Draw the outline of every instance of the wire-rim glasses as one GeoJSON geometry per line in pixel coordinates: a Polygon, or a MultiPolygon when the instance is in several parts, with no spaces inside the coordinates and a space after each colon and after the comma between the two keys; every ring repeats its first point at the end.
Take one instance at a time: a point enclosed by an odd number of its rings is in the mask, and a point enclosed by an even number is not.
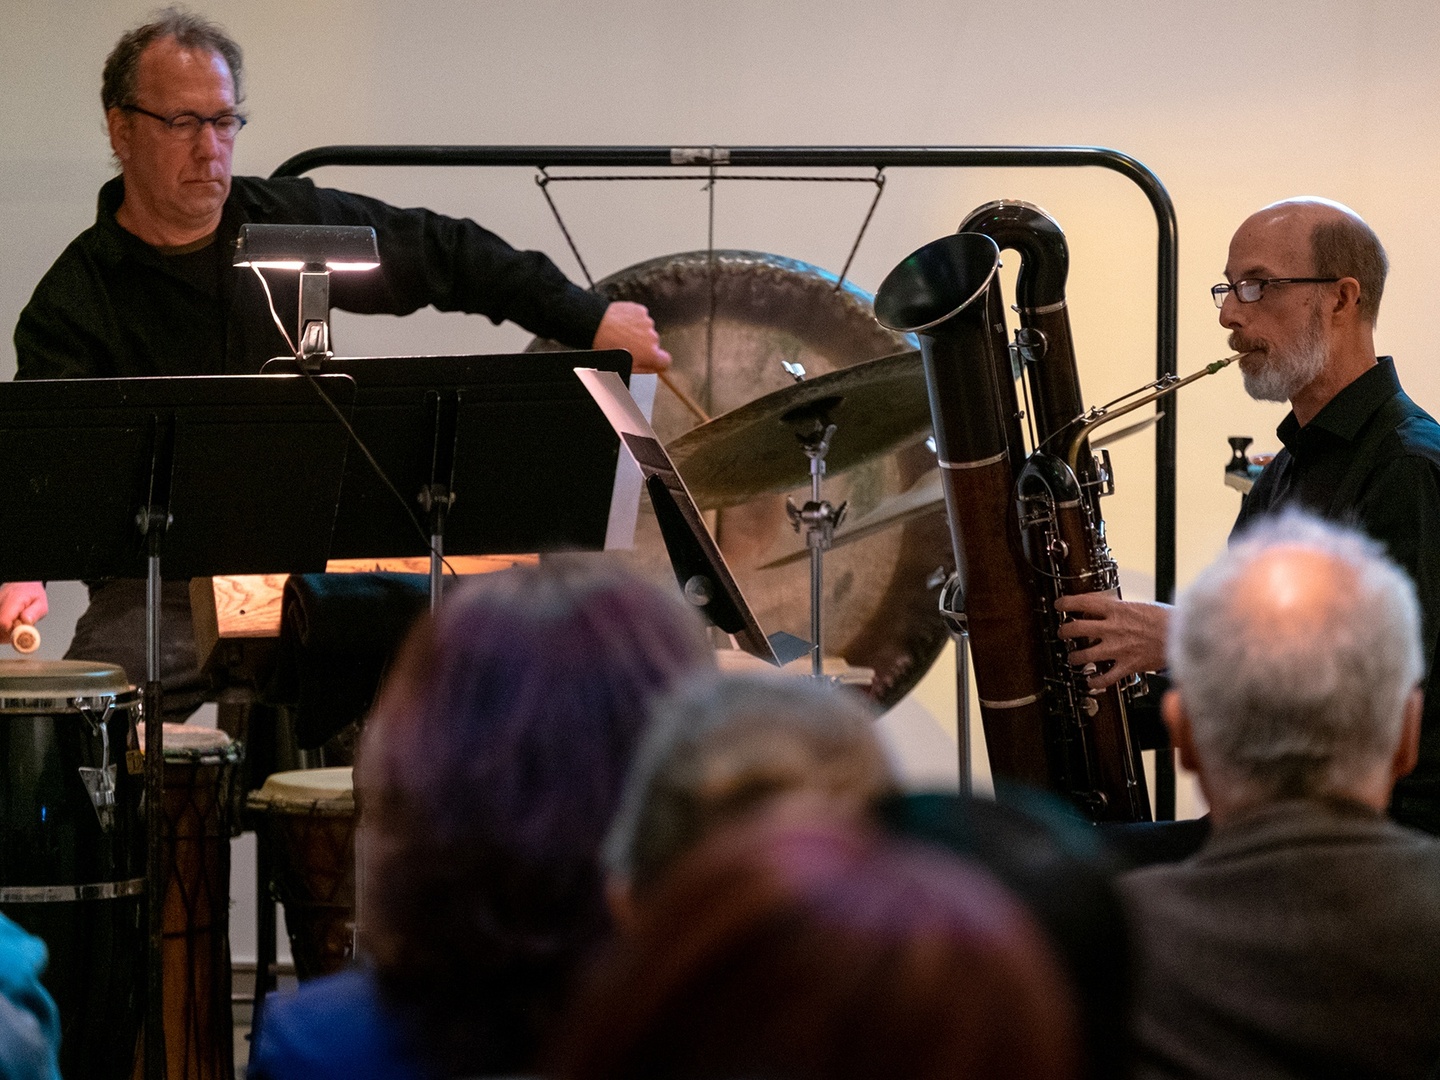
{"type": "Polygon", "coordinates": [[[1232,293],[1240,303],[1253,303],[1260,300],[1267,286],[1300,283],[1334,283],[1343,279],[1331,277],[1282,277],[1245,279],[1232,283],[1222,283],[1212,286],[1210,292],[1217,308],[1222,308],[1227,296],[1232,293]]]}

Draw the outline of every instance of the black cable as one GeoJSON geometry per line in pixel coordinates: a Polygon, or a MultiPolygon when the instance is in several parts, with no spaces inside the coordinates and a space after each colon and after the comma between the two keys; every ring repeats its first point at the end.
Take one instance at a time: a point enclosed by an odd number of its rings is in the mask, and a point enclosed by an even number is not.
{"type": "MultiPolygon", "coordinates": [[[[302,375],[320,399],[336,417],[353,443],[362,453],[374,473],[400,504],[419,535],[427,553],[436,554],[430,537],[410,503],[398,490],[345,415],[328,396],[305,365],[278,316],[268,284],[258,267],[251,267],[261,282],[272,317],[283,338],[294,354],[292,358],[298,374],[302,375]]],[[[457,572],[443,554],[438,554],[441,564],[454,577],[459,577],[457,572]]]]}

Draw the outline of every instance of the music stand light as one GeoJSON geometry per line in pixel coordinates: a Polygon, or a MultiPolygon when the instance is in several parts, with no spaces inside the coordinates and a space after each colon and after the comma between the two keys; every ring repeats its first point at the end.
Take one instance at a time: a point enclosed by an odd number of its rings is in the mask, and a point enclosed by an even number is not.
{"type": "Polygon", "coordinates": [[[310,368],[330,354],[329,313],[329,276],[331,272],[369,271],[380,265],[375,230],[367,226],[294,225],[248,223],[240,225],[233,266],[296,271],[300,272],[297,359],[310,368]]]}

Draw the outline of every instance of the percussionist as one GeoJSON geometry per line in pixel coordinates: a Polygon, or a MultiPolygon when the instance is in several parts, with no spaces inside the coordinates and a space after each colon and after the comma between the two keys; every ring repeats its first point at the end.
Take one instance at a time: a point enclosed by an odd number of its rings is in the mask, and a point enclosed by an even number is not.
{"type": "MultiPolygon", "coordinates": [[[[1246,219],[1231,240],[1224,281],[1213,290],[1232,350],[1245,354],[1240,362],[1247,392],[1256,400],[1289,401],[1292,409],[1276,431],[1285,447],[1264,470],[1242,508],[1235,531],[1251,520],[1293,505],[1358,527],[1380,542],[1415,582],[1423,616],[1422,653],[1426,663],[1425,700],[1418,766],[1396,785],[1390,811],[1400,822],[1440,834],[1440,696],[1435,660],[1440,631],[1440,426],[1402,391],[1391,357],[1376,357],[1373,338],[1388,262],[1377,235],[1353,210],[1325,199],[1297,198],[1269,205],[1246,219]]],[[[1108,671],[1091,679],[1095,687],[1111,684],[1132,673],[1163,668],[1170,613],[1166,605],[1115,600],[1104,593],[1065,597],[1058,606],[1082,618],[1060,629],[1061,637],[1090,639],[1097,643],[1071,653],[1073,663],[1114,661],[1108,671]]]]}
{"type": "MultiPolygon", "coordinates": [[[[643,305],[608,301],[575,285],[542,253],[518,251],[475,223],[316,186],[310,180],[231,177],[233,145],[244,126],[242,50],[218,25],[202,17],[170,7],[120,39],[104,64],[101,97],[119,175],[100,188],[96,222],[71,243],[39,283],[14,332],[20,379],[257,373],[268,358],[290,352],[252,272],[230,266],[241,223],[368,225],[376,229],[382,266],[371,274],[338,276],[331,287],[334,306],[358,313],[408,314],[427,305],[505,320],[574,348],[626,349],[638,373],[665,370],[671,362],[643,305]]],[[[144,671],[143,581],[95,583],[67,657],[119,663],[135,679],[144,671]]],[[[187,585],[165,583],[162,654],[167,714],[192,712],[203,694],[191,637],[187,585]]],[[[49,609],[42,582],[0,585],[0,634],[43,617],[49,609]]]]}

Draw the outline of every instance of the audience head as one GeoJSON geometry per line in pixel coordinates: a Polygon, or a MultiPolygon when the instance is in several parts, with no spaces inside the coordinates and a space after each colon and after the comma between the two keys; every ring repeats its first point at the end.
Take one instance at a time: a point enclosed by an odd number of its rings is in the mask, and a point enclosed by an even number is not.
{"type": "Polygon", "coordinates": [[[674,861],[722,823],[747,815],[780,795],[800,796],[826,804],[833,813],[859,815],[894,785],[891,769],[874,731],[874,709],[856,693],[806,679],[767,674],[719,676],[689,683],[656,702],[603,852],[617,903],[626,908],[630,893],[650,890],[674,861]]]}
{"type": "Polygon", "coordinates": [[[1129,1033],[1132,973],[1129,927],[1113,878],[1122,866],[1103,843],[1094,826],[1077,816],[1070,805],[1043,793],[1019,789],[1004,803],[937,792],[911,793],[889,797],[878,805],[878,819],[894,833],[939,846],[983,868],[1018,899],[1043,930],[1074,992],[1080,1028],[1082,1076],[1098,1079],[1129,1076],[1134,1055],[1129,1033]]]}
{"type": "Polygon", "coordinates": [[[794,1080],[1006,1077],[1010,1080],[1074,1076],[1074,1005],[1043,937],[1016,901],[982,871],[943,853],[885,838],[853,822],[817,818],[782,799],[763,813],[720,829],[677,863],[638,909],[635,925],[600,966],[577,1002],[556,1072],[567,1080],[774,1078],[794,1080]]]}
{"type": "Polygon", "coordinates": [[[1183,595],[1175,613],[1168,644],[1170,668],[1177,688],[1165,701],[1165,715],[1184,763],[1197,770],[1217,823],[1236,810],[1281,799],[1339,797],[1385,808],[1394,781],[1414,766],[1421,701],[1417,683],[1424,671],[1419,642],[1420,618],[1413,584],[1377,544],[1356,532],[1296,512],[1264,520],[1244,533],[1183,595]]]}
{"type": "Polygon", "coordinates": [[[427,1042],[452,1072],[527,1068],[580,956],[606,928],[599,849],[645,720],[649,697],[698,667],[713,666],[713,656],[698,618],[679,597],[613,568],[556,557],[539,565],[491,574],[459,588],[408,639],[365,727],[355,773],[365,845],[363,942],[384,987],[397,1002],[413,1006],[427,1042]]]}

